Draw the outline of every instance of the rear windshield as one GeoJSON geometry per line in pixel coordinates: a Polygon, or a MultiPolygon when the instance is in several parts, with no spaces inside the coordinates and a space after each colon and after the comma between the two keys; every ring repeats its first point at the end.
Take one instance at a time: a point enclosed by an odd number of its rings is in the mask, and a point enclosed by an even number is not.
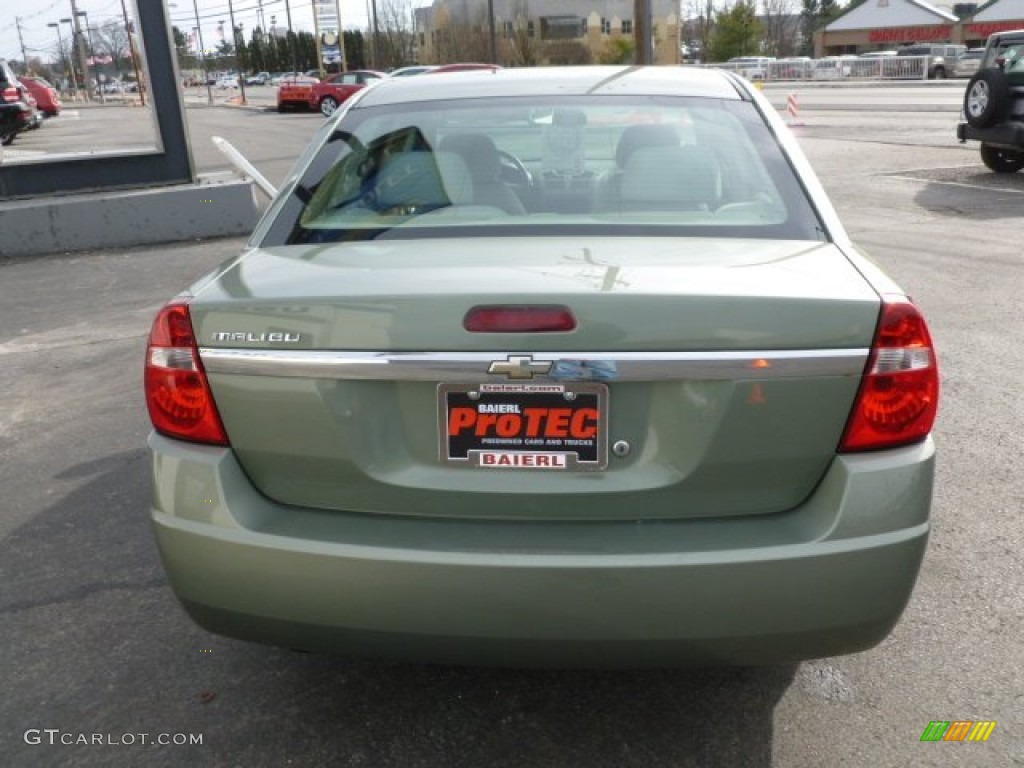
{"type": "Polygon", "coordinates": [[[319,243],[390,238],[580,234],[713,236],[823,240],[823,231],[803,189],[761,116],[750,102],[699,98],[590,98],[560,101],[475,99],[350,110],[306,168],[289,200],[278,204],[260,245],[319,243]]]}

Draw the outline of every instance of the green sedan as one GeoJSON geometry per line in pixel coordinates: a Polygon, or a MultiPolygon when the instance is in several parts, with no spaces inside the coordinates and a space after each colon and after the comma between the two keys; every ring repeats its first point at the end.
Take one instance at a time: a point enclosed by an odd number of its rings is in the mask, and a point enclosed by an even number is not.
{"type": "Polygon", "coordinates": [[[211,632],[298,649],[441,663],[591,667],[782,662],[869,649],[887,636],[910,598],[929,536],[939,375],[926,321],[905,294],[851,243],[804,156],[767,101],[751,84],[728,72],[690,68],[586,68],[485,70],[382,81],[351,97],[315,136],[241,253],[167,304],[155,319],[146,353],[145,390],[152,424],[152,522],[171,586],[190,617],[211,632]]]}

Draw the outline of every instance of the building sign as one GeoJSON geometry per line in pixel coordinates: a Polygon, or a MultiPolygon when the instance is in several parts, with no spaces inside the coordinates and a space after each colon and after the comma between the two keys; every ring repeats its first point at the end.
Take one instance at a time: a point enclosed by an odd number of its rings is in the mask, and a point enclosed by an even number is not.
{"type": "Polygon", "coordinates": [[[869,42],[874,43],[896,43],[908,41],[921,42],[927,41],[946,40],[952,38],[952,25],[934,25],[932,26],[904,27],[881,29],[874,29],[869,32],[869,42]]]}
{"type": "Polygon", "coordinates": [[[1018,20],[1016,21],[1006,21],[969,24],[965,25],[965,31],[968,37],[975,38],[985,38],[994,33],[1024,28],[1024,20],[1018,20]]]}
{"type": "Polygon", "coordinates": [[[340,20],[336,0],[315,0],[313,5],[315,24],[318,30],[322,32],[331,31],[337,32],[340,26],[340,20]]]}
{"type": "Polygon", "coordinates": [[[314,0],[313,4],[315,32],[322,63],[326,64],[341,63],[343,68],[346,64],[344,52],[342,46],[342,28],[338,0],[314,0]]]}

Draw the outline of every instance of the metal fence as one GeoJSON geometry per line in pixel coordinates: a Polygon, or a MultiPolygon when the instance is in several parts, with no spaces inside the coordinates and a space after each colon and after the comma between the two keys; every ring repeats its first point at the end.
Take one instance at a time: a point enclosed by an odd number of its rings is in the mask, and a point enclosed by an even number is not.
{"type": "Polygon", "coordinates": [[[706,66],[733,71],[753,81],[824,81],[855,80],[927,80],[930,56],[880,56],[876,57],[830,57],[812,60],[777,60],[754,63],[731,63],[711,64],[706,66]]]}

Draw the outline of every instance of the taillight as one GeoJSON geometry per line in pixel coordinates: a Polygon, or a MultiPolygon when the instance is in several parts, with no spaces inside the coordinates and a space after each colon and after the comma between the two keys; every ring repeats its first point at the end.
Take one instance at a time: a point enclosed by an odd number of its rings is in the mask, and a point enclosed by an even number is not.
{"type": "Polygon", "coordinates": [[[467,331],[481,333],[523,333],[568,332],[576,329],[576,319],[572,312],[566,307],[558,305],[497,305],[493,306],[478,306],[469,310],[463,319],[463,326],[467,331]]]}
{"type": "Polygon", "coordinates": [[[11,103],[19,101],[19,92],[16,86],[8,86],[2,90],[2,98],[5,103],[11,103]]]}
{"type": "Polygon", "coordinates": [[[916,307],[905,297],[883,297],[881,313],[865,375],[840,447],[840,451],[858,451],[890,448],[923,440],[931,431],[937,412],[939,389],[939,375],[931,337],[924,319],[916,307]]]}
{"type": "Polygon", "coordinates": [[[147,346],[145,372],[145,395],[150,418],[156,431],[174,438],[207,444],[228,445],[229,442],[219,416],[199,355],[186,299],[175,299],[162,308],[154,321],[147,346]]]}

